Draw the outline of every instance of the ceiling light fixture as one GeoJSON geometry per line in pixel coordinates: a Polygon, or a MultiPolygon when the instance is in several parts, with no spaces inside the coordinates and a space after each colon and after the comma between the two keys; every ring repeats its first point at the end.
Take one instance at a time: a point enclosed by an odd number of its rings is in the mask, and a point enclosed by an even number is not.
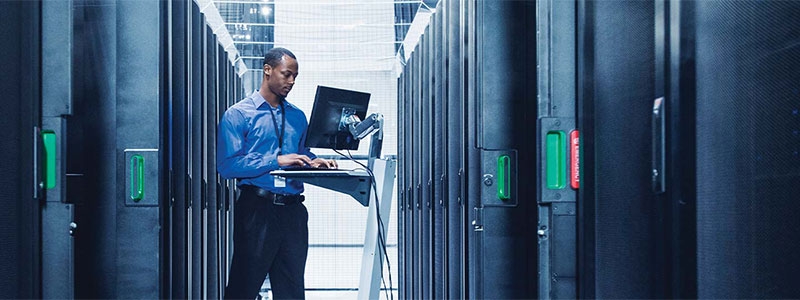
{"type": "Polygon", "coordinates": [[[268,6],[265,5],[261,7],[261,14],[265,16],[269,16],[272,12],[272,8],[268,6]]]}

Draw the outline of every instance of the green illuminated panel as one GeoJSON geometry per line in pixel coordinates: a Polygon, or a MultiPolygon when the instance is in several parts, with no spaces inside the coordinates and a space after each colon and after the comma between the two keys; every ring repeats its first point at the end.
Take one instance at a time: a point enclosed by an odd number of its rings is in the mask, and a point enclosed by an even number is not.
{"type": "Polygon", "coordinates": [[[546,154],[546,184],[548,189],[561,189],[565,187],[566,183],[566,134],[562,131],[552,131],[547,133],[545,142],[546,154]]]}
{"type": "Polygon", "coordinates": [[[144,157],[138,154],[131,157],[131,174],[130,179],[131,189],[131,193],[130,198],[135,202],[141,201],[144,197],[144,157]]]}
{"type": "Polygon", "coordinates": [[[55,132],[51,130],[45,130],[41,132],[44,145],[45,159],[45,188],[50,189],[54,188],[56,183],[56,153],[57,149],[56,138],[55,132]]]}
{"type": "Polygon", "coordinates": [[[508,155],[503,155],[498,158],[498,164],[497,173],[498,183],[497,187],[498,191],[498,198],[505,201],[511,199],[511,175],[510,177],[511,160],[508,155]]]}

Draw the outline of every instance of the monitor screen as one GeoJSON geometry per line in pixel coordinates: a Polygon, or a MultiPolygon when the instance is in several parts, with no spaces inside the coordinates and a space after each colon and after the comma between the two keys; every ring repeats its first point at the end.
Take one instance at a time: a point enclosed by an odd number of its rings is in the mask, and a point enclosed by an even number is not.
{"type": "Polygon", "coordinates": [[[353,137],[347,128],[340,128],[340,124],[344,110],[354,112],[361,120],[365,119],[368,107],[370,97],[369,93],[355,91],[322,86],[318,86],[306,136],[305,146],[311,148],[323,148],[341,150],[357,150],[359,142],[359,140],[353,137]]]}

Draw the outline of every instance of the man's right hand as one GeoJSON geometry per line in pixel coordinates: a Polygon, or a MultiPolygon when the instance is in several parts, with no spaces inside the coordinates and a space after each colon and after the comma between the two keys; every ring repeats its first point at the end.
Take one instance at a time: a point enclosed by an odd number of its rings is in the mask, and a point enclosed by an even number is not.
{"type": "Polygon", "coordinates": [[[311,164],[311,160],[308,156],[304,155],[296,154],[292,154],[280,155],[277,157],[278,165],[283,167],[286,166],[306,166],[311,164]]]}

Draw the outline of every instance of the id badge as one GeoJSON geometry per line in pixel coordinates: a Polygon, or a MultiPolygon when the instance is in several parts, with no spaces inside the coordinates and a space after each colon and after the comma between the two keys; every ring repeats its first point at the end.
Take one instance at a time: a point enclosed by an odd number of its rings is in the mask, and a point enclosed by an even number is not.
{"type": "Polygon", "coordinates": [[[274,176],[274,185],[277,189],[278,188],[286,187],[286,179],[283,177],[278,176],[274,176]]]}

